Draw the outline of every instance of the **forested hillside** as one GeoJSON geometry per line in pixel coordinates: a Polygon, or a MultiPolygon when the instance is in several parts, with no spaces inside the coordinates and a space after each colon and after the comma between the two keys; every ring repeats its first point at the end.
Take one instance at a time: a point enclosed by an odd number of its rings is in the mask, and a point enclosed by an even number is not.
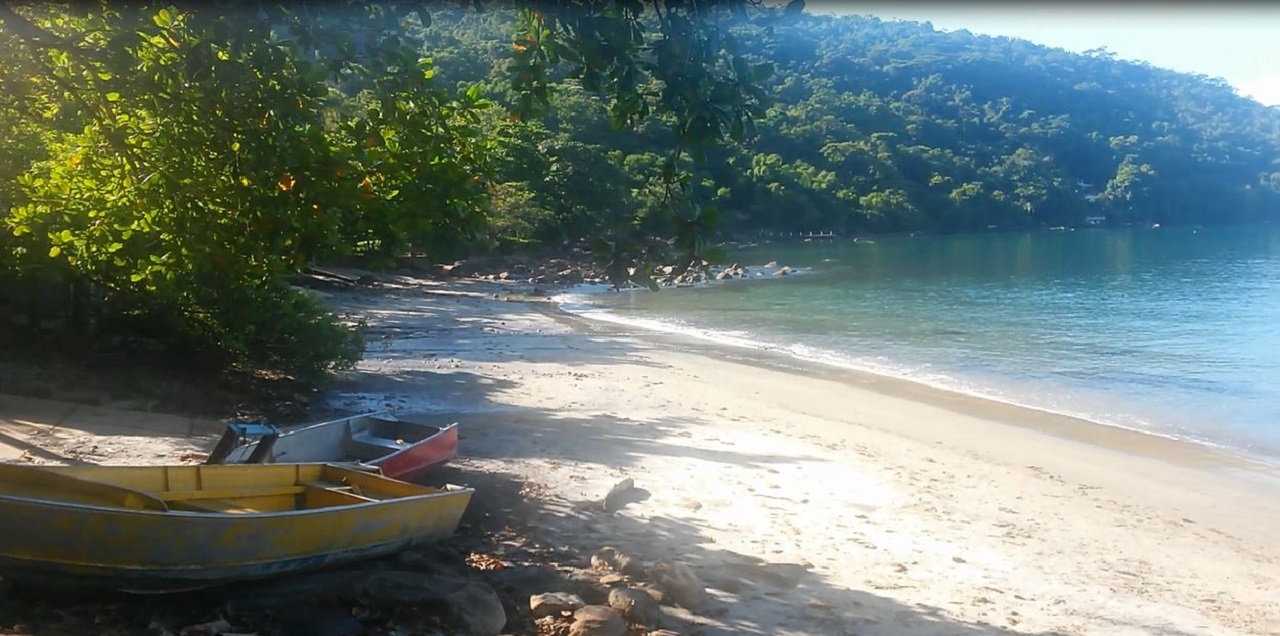
{"type": "Polygon", "coordinates": [[[289,286],[289,279],[311,263],[349,261],[380,268],[411,252],[442,262],[488,253],[586,244],[612,278],[645,280],[653,264],[713,261],[715,238],[774,232],[936,232],[1076,226],[1085,222],[1191,224],[1272,222],[1280,211],[1280,111],[1236,96],[1224,83],[1114,60],[1103,51],[1079,56],[1015,40],[936,32],[927,25],[804,14],[800,0],[778,7],[737,0],[642,3],[620,0],[517,0],[506,4],[213,0],[201,3],[0,3],[0,308],[13,323],[6,331],[98,346],[120,334],[138,333],[219,366],[317,378],[360,357],[361,343],[333,315],[289,286]]]}
{"type": "MultiPolygon", "coordinates": [[[[753,137],[715,152],[704,176],[714,180],[703,193],[721,209],[724,231],[962,231],[988,228],[1019,229],[1082,225],[1086,216],[1106,216],[1108,223],[1213,224],[1271,222],[1280,216],[1280,110],[1237,96],[1225,82],[1118,60],[1103,50],[1081,55],[1013,39],[938,32],[926,24],[869,18],[807,15],[783,29],[738,28],[743,50],[777,66],[766,85],[770,106],[753,137]]],[[[579,233],[629,217],[652,218],[652,178],[671,142],[659,130],[613,133],[601,105],[567,90],[557,100],[544,132],[529,133],[538,150],[532,164],[512,164],[502,175],[511,181],[501,190],[519,201],[497,202],[522,232],[528,219],[542,219],[537,238],[579,233]]],[[[501,99],[501,48],[491,46],[509,27],[505,17],[456,15],[432,28],[432,52],[451,81],[481,81],[501,99]]]]}

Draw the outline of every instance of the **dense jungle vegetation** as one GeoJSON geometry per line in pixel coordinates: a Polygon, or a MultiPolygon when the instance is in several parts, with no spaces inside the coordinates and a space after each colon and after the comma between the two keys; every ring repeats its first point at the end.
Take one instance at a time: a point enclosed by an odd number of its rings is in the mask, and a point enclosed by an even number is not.
{"type": "Polygon", "coordinates": [[[843,233],[1043,228],[1105,217],[1105,223],[1270,223],[1280,212],[1280,111],[1237,96],[1224,82],[1117,60],[1104,50],[1078,55],[1012,39],[937,32],[926,24],[804,14],[801,2],[765,7],[746,0],[573,0],[464,4],[344,2],[265,3],[226,0],[204,3],[0,3],[0,215],[0,301],[21,328],[82,346],[136,331],[217,367],[316,378],[358,360],[362,346],[356,331],[286,284],[307,263],[352,259],[378,268],[409,252],[445,261],[477,254],[588,244],[615,277],[643,280],[651,263],[714,260],[714,237],[834,230],[843,233]]]}

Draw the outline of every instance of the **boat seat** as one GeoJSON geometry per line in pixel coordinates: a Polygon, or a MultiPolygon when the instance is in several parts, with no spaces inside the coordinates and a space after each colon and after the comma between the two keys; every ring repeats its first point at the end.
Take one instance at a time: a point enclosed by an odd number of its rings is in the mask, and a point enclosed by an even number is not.
{"type": "Polygon", "coordinates": [[[256,513],[261,511],[254,508],[248,507],[241,503],[226,499],[200,499],[196,500],[175,501],[168,503],[171,510],[184,510],[192,512],[208,512],[238,514],[256,513]]]}
{"type": "Polygon", "coordinates": [[[378,501],[380,500],[365,496],[357,491],[355,487],[325,482],[301,482],[300,484],[304,489],[304,497],[308,507],[325,507],[378,501]]]}
{"type": "Polygon", "coordinates": [[[374,436],[366,432],[362,432],[353,435],[346,440],[346,451],[348,455],[357,459],[366,461],[376,459],[409,446],[409,444],[398,444],[396,440],[374,436]]]}

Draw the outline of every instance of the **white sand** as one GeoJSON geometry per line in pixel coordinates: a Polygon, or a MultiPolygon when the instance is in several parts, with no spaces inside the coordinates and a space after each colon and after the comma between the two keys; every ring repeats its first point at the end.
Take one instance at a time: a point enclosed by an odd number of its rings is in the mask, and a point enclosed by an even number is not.
{"type": "Polygon", "coordinates": [[[691,561],[714,588],[723,570],[707,566],[731,551],[775,561],[812,563],[814,574],[793,590],[749,586],[735,594],[715,592],[718,611],[702,612],[703,634],[1205,634],[1280,634],[1280,498],[1273,477],[1258,466],[1207,449],[862,374],[775,364],[683,339],[579,321],[525,304],[405,291],[400,297],[339,299],[367,316],[376,333],[360,371],[334,406],[352,410],[386,404],[409,411],[460,412],[463,465],[518,474],[547,487],[558,502],[598,501],[620,477],[629,476],[651,496],[613,516],[599,515],[566,541],[630,546],[655,558],[668,553],[691,561]]]}

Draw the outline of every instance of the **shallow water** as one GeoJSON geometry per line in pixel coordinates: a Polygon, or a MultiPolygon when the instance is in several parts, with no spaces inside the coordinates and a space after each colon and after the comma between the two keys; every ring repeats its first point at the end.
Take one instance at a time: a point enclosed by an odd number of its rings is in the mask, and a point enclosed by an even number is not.
{"type": "Polygon", "coordinates": [[[1234,448],[1248,453],[1280,460],[1280,230],[1269,228],[1168,229],[1162,228],[880,239],[871,244],[843,240],[785,246],[769,245],[738,251],[732,258],[761,274],[759,265],[772,261],[804,269],[798,276],[761,276],[695,289],[589,294],[566,298],[567,308],[650,328],[683,332],[730,344],[781,350],[800,358],[893,375],[959,391],[1145,431],[1234,448]]]}

